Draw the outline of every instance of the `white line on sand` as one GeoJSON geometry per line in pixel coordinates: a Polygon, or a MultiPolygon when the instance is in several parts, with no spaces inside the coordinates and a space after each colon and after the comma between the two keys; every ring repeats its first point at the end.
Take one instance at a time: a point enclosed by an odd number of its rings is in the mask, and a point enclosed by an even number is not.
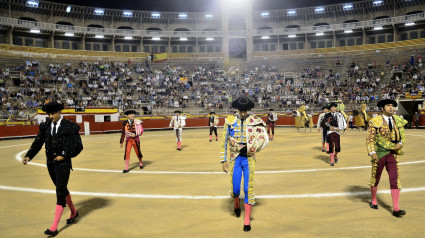
{"type": "MultiPolygon", "coordinates": [[[[189,195],[164,195],[138,194],[118,193],[96,192],[91,192],[71,191],[72,195],[92,196],[101,197],[129,198],[157,199],[178,199],[195,200],[218,199],[226,199],[230,196],[211,196],[199,195],[195,196],[189,195]]],[[[273,195],[262,195],[256,196],[256,198],[263,199],[278,199],[301,198],[313,198],[334,197],[361,196],[370,195],[370,191],[366,191],[362,192],[353,192],[331,193],[304,194],[273,195]]],[[[3,190],[23,192],[27,192],[47,194],[55,194],[56,190],[40,189],[28,188],[8,186],[0,185],[0,189],[3,190]]],[[[403,193],[410,192],[418,192],[425,191],[425,187],[420,187],[416,188],[409,188],[403,189],[403,193]]],[[[381,190],[378,194],[389,194],[391,190],[381,190]]]]}
{"type": "MultiPolygon", "coordinates": [[[[266,174],[287,173],[296,173],[309,172],[328,171],[351,170],[369,168],[372,166],[357,166],[355,167],[344,167],[336,168],[314,169],[291,170],[271,171],[256,171],[255,174],[266,174]]],[[[195,172],[173,171],[149,171],[145,170],[143,171],[130,171],[130,173],[143,174],[226,174],[223,172],[195,172]]],[[[107,173],[122,173],[122,170],[111,170],[99,169],[77,168],[73,168],[73,170],[78,171],[104,172],[107,173]]],[[[420,161],[416,161],[399,163],[399,165],[403,165],[416,164],[425,163],[425,159],[420,161]]],[[[15,159],[21,163],[22,158],[22,154],[26,153],[26,150],[20,152],[15,155],[15,159]]],[[[37,166],[46,167],[46,165],[44,164],[33,162],[29,162],[28,164],[37,166]]]]}

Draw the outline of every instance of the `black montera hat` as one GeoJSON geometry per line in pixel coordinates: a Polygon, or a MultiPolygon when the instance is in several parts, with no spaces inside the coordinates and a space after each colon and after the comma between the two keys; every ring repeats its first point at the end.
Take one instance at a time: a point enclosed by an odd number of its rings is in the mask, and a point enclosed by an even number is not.
{"type": "Polygon", "coordinates": [[[327,109],[329,110],[330,109],[329,106],[322,106],[322,110],[327,109]]]}
{"type": "Polygon", "coordinates": [[[251,110],[255,106],[254,102],[253,102],[248,98],[243,96],[238,98],[233,101],[231,106],[241,111],[246,111],[251,110]]]}
{"type": "Polygon", "coordinates": [[[64,109],[64,108],[63,104],[59,103],[55,101],[53,101],[43,105],[41,110],[47,113],[53,113],[58,112],[64,109]]]}
{"type": "Polygon", "coordinates": [[[215,112],[210,112],[210,115],[214,114],[215,116],[215,112]]]}
{"type": "Polygon", "coordinates": [[[269,111],[274,111],[274,109],[270,108],[269,111]]]}
{"type": "Polygon", "coordinates": [[[395,107],[397,107],[398,103],[397,105],[397,102],[391,99],[382,99],[384,100],[380,100],[377,104],[378,107],[381,108],[385,107],[385,105],[391,104],[395,107]]]}
{"type": "Polygon", "coordinates": [[[129,115],[132,114],[136,115],[138,113],[134,110],[129,110],[125,112],[125,115],[129,115]]]}
{"type": "Polygon", "coordinates": [[[330,109],[332,107],[337,107],[339,106],[335,103],[330,103],[329,108],[330,109]]]}
{"type": "Polygon", "coordinates": [[[175,110],[177,111],[174,111],[174,113],[181,113],[179,114],[183,113],[179,110],[175,110]]]}

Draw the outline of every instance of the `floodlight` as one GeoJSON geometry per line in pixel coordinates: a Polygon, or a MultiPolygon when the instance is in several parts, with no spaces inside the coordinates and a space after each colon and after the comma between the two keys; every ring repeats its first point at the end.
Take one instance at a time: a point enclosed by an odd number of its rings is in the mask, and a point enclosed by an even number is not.
{"type": "Polygon", "coordinates": [[[104,15],[104,10],[102,9],[95,9],[94,12],[95,15],[104,15]]]}
{"type": "Polygon", "coordinates": [[[296,15],[296,10],[292,9],[290,10],[288,10],[287,14],[290,15],[296,15]]]}
{"type": "Polygon", "coordinates": [[[343,10],[352,10],[353,8],[353,4],[352,3],[348,3],[343,5],[343,10]]]}
{"type": "Polygon", "coordinates": [[[123,12],[123,17],[132,17],[133,15],[133,11],[130,11],[126,10],[124,11],[123,12]]]}
{"type": "Polygon", "coordinates": [[[39,4],[39,1],[33,0],[28,0],[26,3],[27,6],[35,8],[38,8],[39,4]]]}

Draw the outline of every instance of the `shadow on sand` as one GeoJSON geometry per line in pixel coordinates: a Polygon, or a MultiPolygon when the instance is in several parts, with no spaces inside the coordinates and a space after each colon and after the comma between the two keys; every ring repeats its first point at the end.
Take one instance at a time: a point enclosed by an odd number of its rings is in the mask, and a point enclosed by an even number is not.
{"type": "MultiPolygon", "coordinates": [[[[364,203],[366,207],[369,207],[369,203],[371,199],[370,188],[371,187],[353,186],[349,186],[346,191],[352,193],[357,194],[349,197],[354,201],[364,203]]],[[[377,202],[380,208],[382,208],[386,210],[392,214],[392,207],[391,205],[386,203],[380,199],[380,196],[378,192],[377,198],[377,202]]]]}
{"type": "MultiPolygon", "coordinates": [[[[84,200],[74,204],[77,210],[78,210],[79,216],[75,221],[73,224],[67,224],[59,230],[59,233],[64,230],[73,225],[79,222],[84,219],[87,215],[96,210],[98,210],[106,207],[110,205],[110,201],[111,200],[103,198],[96,197],[85,200],[84,200]]],[[[60,220],[65,220],[69,218],[63,216],[62,214],[62,219],[60,220]]]]}

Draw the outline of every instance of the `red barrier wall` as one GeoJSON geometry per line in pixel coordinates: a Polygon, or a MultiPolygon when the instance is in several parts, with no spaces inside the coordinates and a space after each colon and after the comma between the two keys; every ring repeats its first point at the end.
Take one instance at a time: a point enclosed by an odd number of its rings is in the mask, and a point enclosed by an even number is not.
{"type": "MultiPolygon", "coordinates": [[[[12,126],[0,126],[0,138],[11,138],[16,137],[35,136],[38,132],[38,125],[16,125],[12,126]]],[[[83,121],[87,121],[90,122],[90,129],[91,133],[104,133],[110,131],[117,131],[121,130],[123,121],[113,122],[94,122],[94,116],[90,115],[88,116],[83,116],[83,121]]],[[[143,119],[143,125],[144,129],[156,129],[167,128],[169,127],[170,119],[143,119]]],[[[208,118],[187,118],[186,121],[186,127],[208,127],[208,118]]],[[[278,125],[293,126],[295,122],[295,117],[280,116],[275,124],[278,125]]],[[[425,116],[421,115],[419,125],[425,125],[425,116]]],[[[84,133],[84,123],[79,123],[81,128],[80,133],[84,133]]],[[[220,118],[219,126],[223,126],[225,120],[224,118],[220,118]]],[[[314,124],[317,124],[318,116],[313,117],[314,124]]],[[[65,117],[65,118],[70,120],[75,121],[75,116],[74,118],[70,117],[71,118],[65,117]]],[[[268,119],[265,117],[260,117],[265,121],[268,119]]]]}

